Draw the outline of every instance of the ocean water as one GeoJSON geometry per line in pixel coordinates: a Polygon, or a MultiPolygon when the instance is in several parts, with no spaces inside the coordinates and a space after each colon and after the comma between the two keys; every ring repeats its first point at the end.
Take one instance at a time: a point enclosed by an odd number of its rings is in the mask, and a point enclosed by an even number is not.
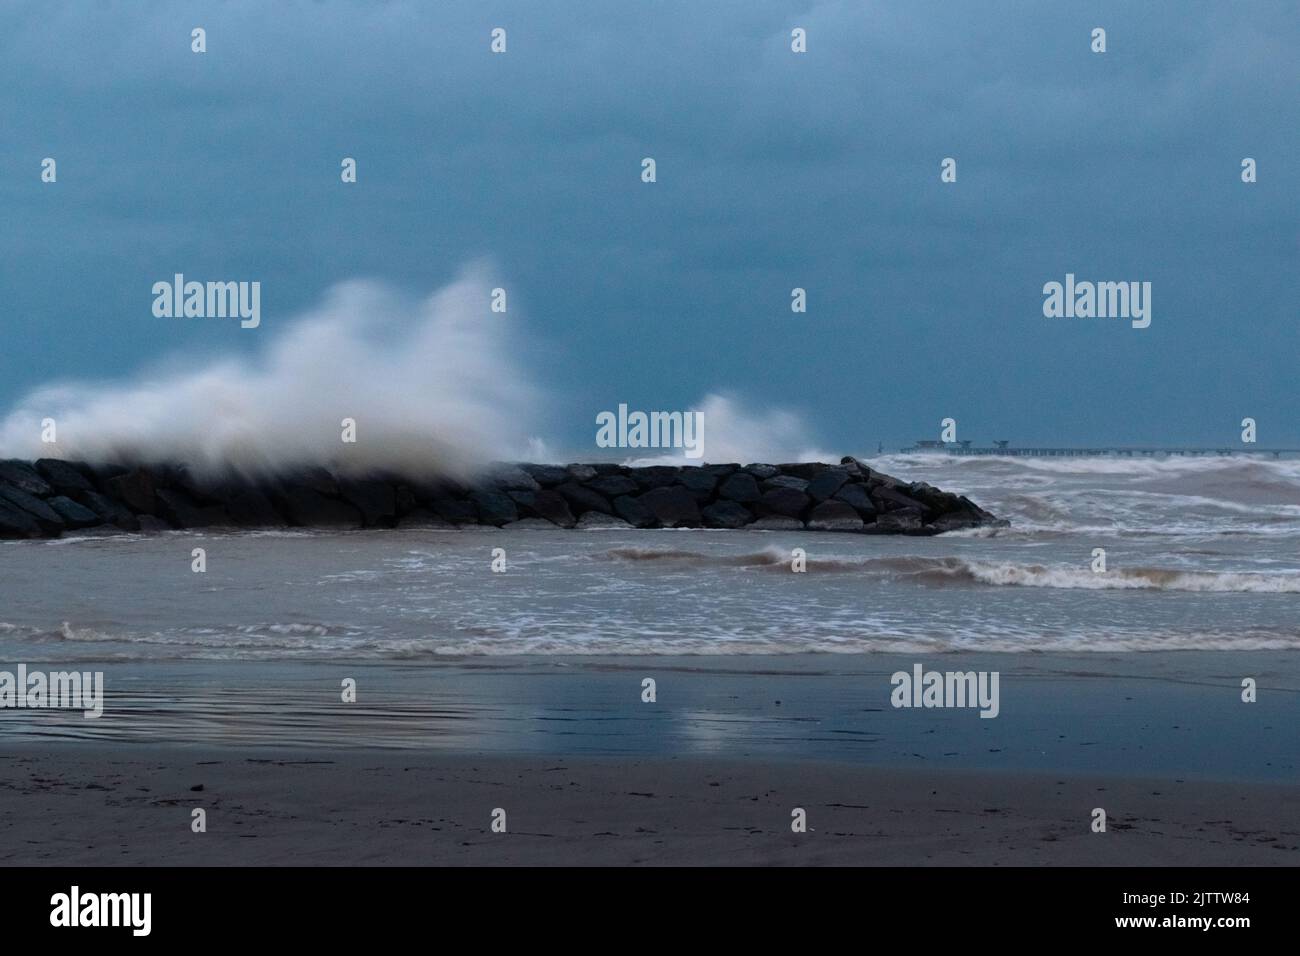
{"type": "Polygon", "coordinates": [[[1011,459],[886,456],[872,463],[882,471],[964,493],[1011,523],[1011,527],[922,538],[796,532],[648,531],[537,532],[459,531],[176,533],[0,543],[0,648],[4,660],[126,663],[292,661],[410,662],[507,656],[751,655],[993,652],[1300,651],[1300,461],[1234,458],[1100,459],[1011,459]],[[207,553],[207,573],[191,572],[191,551],[201,546],[207,553]],[[796,547],[808,554],[805,574],[790,570],[796,547]],[[1106,573],[1091,570],[1096,547],[1106,551],[1106,573]],[[491,571],[495,548],[505,549],[506,572],[491,571]]]}

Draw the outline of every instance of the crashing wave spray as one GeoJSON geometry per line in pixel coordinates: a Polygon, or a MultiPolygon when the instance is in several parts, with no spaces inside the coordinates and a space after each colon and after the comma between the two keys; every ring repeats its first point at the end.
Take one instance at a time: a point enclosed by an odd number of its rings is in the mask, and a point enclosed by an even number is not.
{"type": "Polygon", "coordinates": [[[155,372],[118,384],[59,383],[32,391],[0,424],[0,456],[151,463],[183,462],[207,474],[232,468],[247,474],[267,474],[305,465],[324,465],[343,471],[389,470],[406,474],[464,474],[495,458],[528,452],[524,427],[537,398],[513,359],[506,315],[489,311],[491,285],[483,265],[475,265],[425,300],[414,300],[379,282],[351,281],[331,287],[320,304],[277,335],[255,359],[227,357],[187,371],[155,372]],[[56,443],[41,442],[41,422],[50,417],[57,423],[56,443]],[[341,439],[343,418],[355,419],[357,442],[346,445],[341,439]]]}

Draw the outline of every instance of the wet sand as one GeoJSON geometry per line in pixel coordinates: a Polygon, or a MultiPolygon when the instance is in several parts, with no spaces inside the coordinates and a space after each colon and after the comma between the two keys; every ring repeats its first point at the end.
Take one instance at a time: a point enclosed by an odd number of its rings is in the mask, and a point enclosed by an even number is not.
{"type": "Polygon", "coordinates": [[[574,758],[452,755],[421,752],[233,751],[135,745],[6,748],[0,754],[0,861],[7,865],[644,865],[1295,865],[1300,863],[1300,787],[1279,784],[859,767],[826,762],[668,758],[574,758]],[[1107,833],[1091,832],[1092,811],[1099,806],[1108,813],[1107,833]],[[205,809],[207,833],[191,832],[192,810],[205,809]],[[791,832],[792,810],[807,813],[807,833],[791,832]],[[491,832],[493,812],[504,809],[506,833],[491,832]]]}

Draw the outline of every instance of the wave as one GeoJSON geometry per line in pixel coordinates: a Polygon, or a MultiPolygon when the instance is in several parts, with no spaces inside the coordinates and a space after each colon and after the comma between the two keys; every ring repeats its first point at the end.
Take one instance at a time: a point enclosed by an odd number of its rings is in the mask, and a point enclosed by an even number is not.
{"type": "Polygon", "coordinates": [[[0,623],[0,635],[32,645],[27,659],[43,659],[37,648],[48,641],[59,641],[58,662],[61,667],[83,662],[178,661],[239,662],[252,661],[318,661],[342,655],[349,660],[415,662],[459,658],[497,658],[530,655],[559,657],[772,656],[795,654],[933,654],[967,652],[1008,653],[1040,652],[1099,653],[1194,651],[1300,651],[1300,630],[1293,628],[1235,628],[1224,631],[1172,631],[1148,628],[1029,628],[1003,624],[948,624],[939,629],[882,623],[847,631],[789,627],[783,622],[724,624],[677,630],[608,624],[589,629],[552,628],[524,622],[458,628],[451,632],[427,636],[363,635],[353,629],[327,625],[261,625],[245,628],[186,628],[165,632],[147,632],[67,624],[51,629],[0,623]]]}
{"type": "MultiPolygon", "coordinates": [[[[912,556],[847,558],[822,558],[811,556],[805,560],[808,570],[837,571],[906,578],[937,586],[954,583],[1005,586],[1100,590],[1108,589],[1247,593],[1300,593],[1300,573],[1277,573],[1185,570],[1144,567],[1113,569],[1100,574],[1084,567],[973,560],[959,557],[912,556]]],[[[618,548],[603,552],[603,557],[617,560],[668,562],[719,567],[753,567],[787,570],[792,560],[789,552],[773,546],[761,550],[737,555],[721,555],[678,549],[618,548]]]]}

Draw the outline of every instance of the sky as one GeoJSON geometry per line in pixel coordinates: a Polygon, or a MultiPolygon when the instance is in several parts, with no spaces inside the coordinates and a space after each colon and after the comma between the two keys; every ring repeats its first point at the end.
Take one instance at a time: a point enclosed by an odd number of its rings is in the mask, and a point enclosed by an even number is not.
{"type": "Polygon", "coordinates": [[[744,415],[796,422],[808,445],[848,454],[940,437],[941,420],[955,418],[958,438],[1029,445],[1239,445],[1243,417],[1257,420],[1259,445],[1300,447],[1300,185],[1300,15],[1286,2],[747,2],[61,3],[9,1],[0,11],[0,416],[49,383],[130,382],[174,364],[253,360],[343,283],[361,279],[414,298],[432,295],[471,269],[486,269],[508,293],[508,316],[482,315],[508,329],[510,361],[472,373],[527,378],[529,430],[574,456],[593,449],[597,413],[618,408],[686,411],[724,395],[744,415]],[[189,279],[261,282],[261,325],[154,316],[152,284],[181,272],[189,279]],[[1043,316],[1043,285],[1078,280],[1151,282],[1151,323],[1043,316]],[[341,158],[357,159],[357,183],[340,181],[341,158]],[[807,53],[791,52],[791,29],[806,29],[807,53]],[[506,29],[506,53],[490,52],[492,28],[506,29]],[[790,311],[793,288],[807,289],[807,312],[790,311]],[[192,28],[206,30],[207,53],[191,52],[192,28]],[[1242,183],[1242,158],[1256,160],[1258,182],[1242,183]],[[57,160],[57,182],[41,182],[43,158],[57,160]],[[1106,53],[1091,51],[1093,28],[1106,29],[1106,53]],[[941,182],[941,161],[956,159],[956,182],[941,182]],[[656,182],[642,182],[642,158],[655,158],[656,182]]]}

